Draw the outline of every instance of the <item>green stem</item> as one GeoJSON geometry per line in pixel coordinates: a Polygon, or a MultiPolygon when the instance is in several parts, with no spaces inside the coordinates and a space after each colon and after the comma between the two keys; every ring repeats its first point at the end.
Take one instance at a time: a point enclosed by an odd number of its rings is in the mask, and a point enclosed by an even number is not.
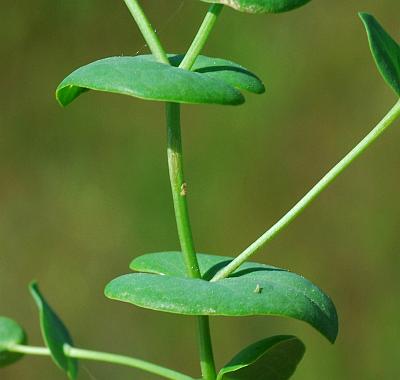
{"type": "Polygon", "coordinates": [[[170,64],[164,49],[156,33],[137,0],[124,0],[126,4],[137,24],[150,50],[157,60],[162,63],[170,64]]]}
{"type": "MultiPolygon", "coordinates": [[[[192,278],[201,278],[201,275],[194,246],[188,210],[187,199],[187,194],[188,188],[184,178],[180,120],[180,105],[176,103],[166,103],[167,132],[168,140],[168,162],[171,186],[177,226],[180,243],[188,274],[192,278]]],[[[204,316],[198,316],[198,332],[202,375],[204,380],[214,380],[216,377],[216,373],[211,340],[208,317],[204,316]]]]}
{"type": "Polygon", "coordinates": [[[177,226],[179,238],[189,276],[193,278],[201,278],[199,267],[193,241],[192,233],[189,218],[187,200],[187,194],[188,188],[184,178],[180,120],[180,105],[176,103],[166,103],[167,130],[168,146],[168,162],[171,186],[177,226]]]}
{"type": "Polygon", "coordinates": [[[106,362],[135,368],[158,375],[165,378],[173,380],[193,380],[193,378],[175,371],[138,359],[120,355],[92,351],[69,347],[66,351],[69,357],[73,358],[90,360],[106,362]]]}
{"type": "Polygon", "coordinates": [[[198,332],[198,337],[200,356],[200,363],[202,374],[203,380],[215,380],[217,375],[216,371],[211,338],[209,321],[209,317],[205,316],[197,316],[198,332]]]}
{"type": "Polygon", "coordinates": [[[216,274],[211,281],[217,281],[227,277],[252,256],[263,248],[265,244],[271,240],[302,213],[318,196],[326,188],[358,157],[381,135],[400,115],[400,100],[395,105],[370,133],[322,178],[295,206],[274,225],[230,263],[216,274]]]}
{"type": "Polygon", "coordinates": [[[190,70],[195,62],[198,56],[205,45],[214,26],[223,8],[223,4],[212,4],[209,8],[207,13],[189,49],[179,67],[183,69],[190,70]]]}
{"type": "MultiPolygon", "coordinates": [[[[193,378],[186,375],[154,364],[146,361],[126,356],[76,348],[66,345],[65,344],[64,349],[65,355],[71,358],[103,362],[126,366],[143,370],[144,371],[155,374],[170,380],[194,380],[193,378]]],[[[50,356],[51,354],[49,349],[44,347],[36,347],[20,345],[15,345],[9,348],[9,351],[18,353],[45,356],[50,356]]]]}
{"type": "Polygon", "coordinates": [[[50,351],[48,348],[44,347],[37,347],[21,345],[13,345],[7,348],[8,351],[11,352],[19,353],[29,355],[45,356],[49,356],[50,355],[50,351]]]}

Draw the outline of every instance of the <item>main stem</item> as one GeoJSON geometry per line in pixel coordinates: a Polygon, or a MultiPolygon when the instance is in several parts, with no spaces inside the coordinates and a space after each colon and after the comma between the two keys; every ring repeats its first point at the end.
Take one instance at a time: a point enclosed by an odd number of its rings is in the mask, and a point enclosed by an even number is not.
{"type": "MultiPolygon", "coordinates": [[[[168,134],[168,159],[172,191],[177,225],[180,243],[188,271],[189,276],[193,278],[201,278],[199,267],[193,241],[188,212],[188,208],[186,198],[187,186],[184,180],[182,158],[182,150],[180,126],[180,105],[172,103],[167,103],[166,107],[168,134]]],[[[124,0],[139,28],[152,53],[160,63],[171,64],[158,37],[142,9],[137,0],[124,0]]],[[[204,380],[214,380],[216,376],[215,364],[213,355],[208,317],[199,316],[198,319],[198,331],[200,355],[202,376],[204,380]]],[[[199,51],[193,53],[191,60],[195,60],[199,51]]]]}
{"type": "Polygon", "coordinates": [[[150,50],[157,60],[162,63],[170,64],[165,51],[161,44],[159,39],[156,33],[137,0],[124,0],[139,28],[150,50]]]}
{"type": "MultiPolygon", "coordinates": [[[[65,345],[64,348],[64,353],[67,357],[102,362],[126,366],[133,368],[140,369],[147,372],[152,373],[171,380],[193,380],[193,378],[186,375],[152,363],[138,359],[126,356],[103,352],[81,349],[65,345]]],[[[36,347],[21,345],[15,345],[9,348],[9,351],[24,354],[44,356],[51,356],[50,350],[46,347],[36,347]]]]}
{"type": "Polygon", "coordinates": [[[184,179],[181,135],[180,118],[180,105],[176,103],[166,103],[167,130],[168,148],[168,162],[171,186],[174,206],[178,233],[181,246],[189,276],[193,278],[201,278],[201,275],[194,246],[188,210],[187,197],[188,187],[184,179]]]}
{"type": "MultiPolygon", "coordinates": [[[[167,103],[166,107],[168,152],[168,162],[171,186],[177,226],[180,243],[188,273],[191,278],[201,278],[201,275],[194,246],[188,210],[187,200],[188,186],[184,179],[180,119],[180,105],[176,103],[167,103]]],[[[216,373],[210,334],[209,323],[208,317],[199,315],[198,320],[199,343],[202,375],[204,380],[214,380],[216,377],[216,373]]]]}
{"type": "Polygon", "coordinates": [[[271,240],[302,213],[318,196],[326,188],[358,157],[375,141],[382,135],[385,131],[400,115],[400,100],[395,105],[370,133],[358,144],[320,180],[295,206],[274,225],[229,264],[216,274],[211,281],[216,281],[227,277],[252,256],[259,251],[271,240]]]}

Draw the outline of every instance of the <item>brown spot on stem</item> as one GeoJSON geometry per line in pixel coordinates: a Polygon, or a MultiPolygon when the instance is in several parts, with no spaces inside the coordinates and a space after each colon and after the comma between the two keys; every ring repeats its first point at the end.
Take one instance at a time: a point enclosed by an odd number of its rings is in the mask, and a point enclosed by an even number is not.
{"type": "Polygon", "coordinates": [[[181,190],[180,195],[182,196],[186,196],[187,194],[187,184],[186,182],[181,185],[181,190]]]}

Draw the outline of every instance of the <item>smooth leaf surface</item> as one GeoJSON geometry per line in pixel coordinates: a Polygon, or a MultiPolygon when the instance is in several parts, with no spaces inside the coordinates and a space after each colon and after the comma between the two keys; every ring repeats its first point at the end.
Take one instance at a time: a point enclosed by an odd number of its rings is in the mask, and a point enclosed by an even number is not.
{"type": "Polygon", "coordinates": [[[36,283],[32,283],[30,286],[30,291],[39,309],[40,321],[42,335],[46,345],[49,349],[52,357],[54,361],[61,369],[65,371],[70,379],[73,380],[77,378],[78,368],[77,360],[67,357],[64,352],[64,345],[73,346],[73,343],[70,335],[64,324],[47,302],[41,293],[36,283]]]}
{"type": "MultiPolygon", "coordinates": [[[[130,267],[133,271],[180,277],[188,277],[182,253],[178,251],[172,251],[170,252],[162,252],[145,254],[136,258],[131,262],[130,267]]],[[[204,254],[197,254],[198,261],[201,274],[204,279],[210,280],[215,274],[232,260],[232,257],[204,254]]],[[[243,274],[243,271],[253,271],[257,268],[261,270],[267,268],[278,269],[274,267],[252,262],[246,262],[230,276],[232,277],[243,274]]]]}
{"type": "Polygon", "coordinates": [[[249,346],[240,352],[227,364],[221,369],[216,380],[288,380],[294,373],[305,352],[305,346],[299,339],[294,336],[275,336],[264,339],[249,346]]]}
{"type": "MultiPolygon", "coordinates": [[[[234,62],[225,59],[209,57],[201,55],[197,57],[191,71],[200,73],[214,79],[223,81],[235,88],[257,94],[261,94],[265,92],[265,87],[261,80],[254,74],[242,66],[234,62]]],[[[169,59],[172,65],[176,67],[180,64],[184,57],[184,55],[170,55],[169,59]]],[[[154,56],[149,55],[152,60],[154,56]]]]}
{"type": "MultiPolygon", "coordinates": [[[[296,274],[277,268],[261,264],[248,263],[240,268],[230,277],[216,282],[179,277],[183,272],[175,265],[168,265],[164,270],[157,265],[153,271],[161,273],[171,272],[176,276],[145,273],[128,274],[120,277],[110,282],[105,289],[105,293],[108,298],[159,311],[189,315],[211,315],[234,316],[269,315],[288,317],[294,318],[308,323],[328,338],[332,343],[335,339],[338,331],[338,322],[335,308],[331,300],[320,289],[304,278],[296,274]]],[[[202,266],[202,271],[210,275],[223,266],[233,258],[220,256],[215,259],[198,254],[202,266]],[[208,263],[213,266],[208,267],[203,264],[208,263]]],[[[142,261],[139,265],[144,269],[146,264],[142,261]]],[[[132,267],[139,268],[138,261],[132,267]]],[[[151,271],[151,267],[147,264],[147,271],[151,271]]]]}
{"type": "Polygon", "coordinates": [[[277,13],[289,11],[297,8],[307,4],[311,0],[201,0],[209,3],[214,3],[223,4],[228,6],[236,10],[248,13],[277,13]]]}
{"type": "MultiPolygon", "coordinates": [[[[148,100],[177,102],[179,103],[236,105],[244,103],[244,97],[237,89],[245,90],[255,93],[262,93],[265,89],[261,81],[253,74],[235,63],[225,60],[200,56],[196,61],[193,72],[157,62],[151,55],[131,57],[113,57],[100,60],[79,68],[63,80],[57,89],[56,96],[61,105],[66,106],[84,92],[92,90],[122,94],[148,100]]],[[[177,66],[182,61],[182,56],[170,56],[171,62],[177,66]]]]}
{"type": "Polygon", "coordinates": [[[4,367],[13,363],[19,360],[23,355],[16,353],[9,352],[8,349],[14,345],[20,345],[25,344],[27,340],[25,332],[20,325],[13,320],[6,317],[0,316],[0,368],[4,367]]]}
{"type": "Polygon", "coordinates": [[[373,16],[367,13],[360,13],[359,15],[365,26],[367,33],[372,54],[379,70],[385,81],[392,87],[396,94],[400,96],[400,46],[385,30],[373,16]]]}

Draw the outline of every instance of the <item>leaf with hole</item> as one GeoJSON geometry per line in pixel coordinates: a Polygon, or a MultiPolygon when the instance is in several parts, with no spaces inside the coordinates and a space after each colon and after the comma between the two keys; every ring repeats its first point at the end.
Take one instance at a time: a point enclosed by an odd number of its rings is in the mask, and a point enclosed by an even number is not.
{"type": "Polygon", "coordinates": [[[240,352],[218,372],[217,380],[288,380],[294,373],[305,352],[305,346],[296,336],[273,336],[257,342],[249,346],[240,352]]]}
{"type": "Polygon", "coordinates": [[[222,4],[226,5],[234,9],[242,12],[251,13],[277,13],[289,11],[293,10],[306,4],[312,0],[202,0],[203,2],[222,4]]]}
{"type": "Polygon", "coordinates": [[[385,30],[373,16],[367,13],[360,13],[359,15],[366,29],[372,54],[379,70],[384,79],[400,97],[400,46],[385,30]]]}
{"type": "MultiPolygon", "coordinates": [[[[246,263],[228,278],[215,282],[210,282],[203,280],[178,277],[180,269],[172,269],[173,275],[168,275],[171,265],[164,270],[158,266],[154,271],[167,273],[163,275],[148,273],[139,273],[124,275],[113,280],[106,286],[105,293],[108,298],[133,304],[137,306],[165,312],[189,315],[241,316],[268,315],[290,317],[306,322],[318,330],[332,342],[336,339],[338,328],[337,314],[333,302],[319,288],[301,276],[282,269],[262,264],[246,263]]],[[[230,262],[234,258],[221,256],[209,258],[199,254],[199,261],[204,263],[209,262],[210,267],[203,266],[202,271],[210,276],[223,266],[230,262]]],[[[150,261],[155,262],[154,257],[147,256],[150,260],[147,264],[147,272],[152,272],[150,261]]],[[[166,253],[167,257],[172,259],[178,253],[166,253]]],[[[175,259],[178,267],[184,264],[175,259]]],[[[145,263],[142,259],[141,266],[145,268],[145,263]]]]}
{"type": "MultiPolygon", "coordinates": [[[[131,57],[115,57],[107,58],[91,63],[76,70],[64,79],[58,87],[56,92],[56,96],[61,105],[66,106],[74,100],[81,94],[89,90],[94,90],[127,95],[147,100],[176,102],[178,103],[236,105],[244,103],[244,98],[239,90],[245,90],[255,93],[261,93],[265,91],[264,85],[255,75],[236,63],[226,60],[202,56],[198,57],[194,66],[194,71],[185,70],[157,62],[152,55],[131,57]]],[[[178,65],[184,57],[180,55],[170,55],[171,64],[178,65]]]]}
{"type": "Polygon", "coordinates": [[[77,360],[67,357],[64,352],[64,346],[74,346],[70,335],[64,324],[47,302],[39,290],[37,283],[32,283],[29,288],[32,295],[39,310],[40,323],[41,327],[42,335],[46,345],[49,349],[52,357],[54,361],[61,369],[65,371],[70,379],[73,380],[77,379],[78,369],[78,365],[77,360]]]}
{"type": "Polygon", "coordinates": [[[0,368],[7,366],[17,361],[22,358],[22,354],[10,352],[9,349],[14,345],[21,345],[26,344],[27,340],[25,332],[21,326],[13,320],[3,316],[0,316],[0,368]]]}

